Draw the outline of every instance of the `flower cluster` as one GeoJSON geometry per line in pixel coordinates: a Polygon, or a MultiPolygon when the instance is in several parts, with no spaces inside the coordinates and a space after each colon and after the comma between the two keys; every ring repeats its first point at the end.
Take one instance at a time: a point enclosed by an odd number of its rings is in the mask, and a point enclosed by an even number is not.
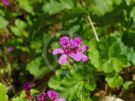
{"type": "Polygon", "coordinates": [[[52,90],[50,90],[46,93],[42,93],[38,95],[38,101],[47,101],[49,98],[49,101],[64,101],[66,100],[62,98],[58,98],[59,94],[58,96],[58,93],[52,90]]]}
{"type": "MultiPolygon", "coordinates": [[[[45,92],[38,95],[37,96],[38,101],[65,101],[65,99],[61,98],[60,99],[58,93],[53,90],[49,90],[46,94],[45,92]]],[[[30,92],[32,85],[30,82],[26,82],[23,87],[25,91],[26,97],[26,99],[33,99],[34,97],[33,98],[30,92]]]]}
{"type": "Polygon", "coordinates": [[[2,3],[6,6],[8,6],[10,4],[9,0],[2,0],[2,3]]]}
{"type": "Polygon", "coordinates": [[[62,65],[64,65],[66,62],[68,58],[69,57],[78,62],[81,61],[86,62],[84,61],[88,61],[88,57],[85,55],[84,54],[85,51],[88,50],[88,46],[82,46],[82,41],[80,37],[76,37],[73,39],[69,39],[69,37],[65,36],[64,36],[60,38],[60,44],[61,48],[57,48],[53,50],[52,54],[55,55],[59,54],[61,55],[59,59],[59,63],[62,65]]]}

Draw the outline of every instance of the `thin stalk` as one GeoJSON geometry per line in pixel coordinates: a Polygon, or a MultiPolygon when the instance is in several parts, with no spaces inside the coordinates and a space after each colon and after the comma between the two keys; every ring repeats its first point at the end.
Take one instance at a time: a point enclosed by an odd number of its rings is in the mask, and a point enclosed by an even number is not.
{"type": "MultiPolygon", "coordinates": [[[[89,14],[87,17],[87,18],[91,26],[95,37],[98,42],[99,40],[99,38],[95,28],[92,20],[89,14]]],[[[86,2],[83,0],[81,0],[83,6],[85,7],[86,6],[86,2]]]]}

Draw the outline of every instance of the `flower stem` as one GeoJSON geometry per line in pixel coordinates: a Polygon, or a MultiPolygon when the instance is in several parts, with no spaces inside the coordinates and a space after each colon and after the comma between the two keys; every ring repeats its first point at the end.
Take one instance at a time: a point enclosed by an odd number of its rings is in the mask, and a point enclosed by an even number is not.
{"type": "MultiPolygon", "coordinates": [[[[97,41],[99,41],[99,38],[95,28],[92,20],[89,14],[87,17],[87,18],[92,28],[94,34],[97,41]]],[[[81,0],[83,6],[85,7],[86,6],[86,2],[83,0],[81,0]]]]}
{"type": "Polygon", "coordinates": [[[95,28],[91,18],[90,16],[87,16],[89,22],[92,28],[94,34],[97,41],[99,41],[99,38],[95,28]]]}

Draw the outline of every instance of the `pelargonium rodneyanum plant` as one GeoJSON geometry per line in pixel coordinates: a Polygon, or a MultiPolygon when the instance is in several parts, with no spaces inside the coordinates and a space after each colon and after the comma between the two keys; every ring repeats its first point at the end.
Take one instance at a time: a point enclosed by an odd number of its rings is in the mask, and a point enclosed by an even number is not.
{"type": "Polygon", "coordinates": [[[61,37],[59,42],[61,47],[62,48],[57,48],[53,50],[52,54],[55,55],[59,54],[61,55],[59,59],[59,64],[64,65],[68,59],[69,57],[78,62],[81,61],[85,62],[88,61],[88,57],[83,53],[88,50],[88,46],[87,45],[83,46],[82,45],[82,39],[80,37],[76,37],[73,39],[68,39],[70,38],[66,36],[62,36],[64,37],[61,37]]]}

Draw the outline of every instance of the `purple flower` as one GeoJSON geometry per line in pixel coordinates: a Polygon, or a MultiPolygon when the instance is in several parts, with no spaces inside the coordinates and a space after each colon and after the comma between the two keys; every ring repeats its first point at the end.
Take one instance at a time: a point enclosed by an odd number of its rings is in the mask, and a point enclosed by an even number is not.
{"type": "Polygon", "coordinates": [[[60,38],[60,43],[61,47],[66,48],[68,45],[70,40],[69,39],[67,36],[64,36],[60,38]]]}
{"type": "Polygon", "coordinates": [[[48,99],[48,95],[46,93],[42,93],[40,94],[39,94],[37,98],[38,98],[38,101],[46,101],[48,99]]]}
{"type": "Polygon", "coordinates": [[[30,82],[26,82],[23,86],[23,88],[25,91],[27,98],[31,98],[30,89],[31,91],[32,84],[30,82]]]}
{"type": "Polygon", "coordinates": [[[25,91],[29,91],[31,89],[32,85],[30,82],[26,82],[23,86],[23,87],[25,91]]]}
{"type": "Polygon", "coordinates": [[[59,63],[62,65],[64,65],[66,62],[68,58],[69,57],[73,59],[74,59],[74,60],[79,62],[80,61],[84,61],[82,62],[88,61],[88,57],[85,55],[84,54],[85,51],[88,50],[88,46],[82,46],[82,41],[80,37],[77,37],[73,39],[69,40],[70,39],[66,36],[64,36],[60,38],[60,42],[61,48],[57,48],[53,50],[52,54],[55,55],[59,54],[61,55],[59,59],[59,63]]]}
{"type": "Polygon", "coordinates": [[[54,101],[65,101],[65,99],[61,98],[58,99],[54,101]]]}
{"type": "Polygon", "coordinates": [[[47,93],[51,101],[55,101],[53,100],[58,99],[58,93],[52,90],[49,90],[47,93]]]}
{"type": "Polygon", "coordinates": [[[15,49],[12,47],[8,47],[7,50],[9,52],[11,52],[15,49]]]}
{"type": "Polygon", "coordinates": [[[76,41],[72,40],[70,42],[70,48],[73,49],[77,47],[78,47],[78,43],[76,41]]]}
{"type": "Polygon", "coordinates": [[[2,0],[3,4],[7,6],[10,4],[9,0],[2,0]]]}
{"type": "Polygon", "coordinates": [[[50,98],[50,101],[64,101],[66,100],[62,98],[58,98],[59,94],[58,96],[58,93],[53,90],[49,90],[47,93],[49,98],[50,98]]]}
{"type": "Polygon", "coordinates": [[[74,41],[79,45],[77,46],[80,46],[82,45],[82,41],[80,37],[76,37],[75,39],[74,37],[74,41]]]}
{"type": "Polygon", "coordinates": [[[50,90],[46,93],[42,93],[37,96],[38,101],[64,101],[66,100],[62,98],[58,98],[59,94],[58,96],[58,93],[53,90],[50,90]]]}

